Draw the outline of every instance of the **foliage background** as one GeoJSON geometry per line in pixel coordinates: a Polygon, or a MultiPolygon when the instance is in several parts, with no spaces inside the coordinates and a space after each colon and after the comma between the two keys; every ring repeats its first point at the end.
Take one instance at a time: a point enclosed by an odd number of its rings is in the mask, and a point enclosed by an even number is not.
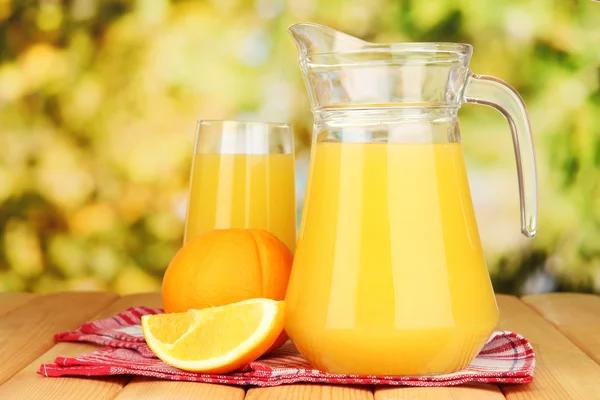
{"type": "Polygon", "coordinates": [[[297,63],[296,50],[285,29],[294,22],[309,21],[324,24],[371,41],[459,41],[474,44],[473,72],[504,78],[522,94],[528,106],[536,143],[539,183],[539,234],[531,241],[519,235],[517,180],[508,125],[496,111],[466,104],[460,112],[463,139],[479,226],[496,291],[510,293],[528,293],[555,290],[600,291],[600,3],[589,0],[218,0],[207,1],[128,0],[0,0],[0,291],[111,290],[124,293],[159,289],[164,269],[181,244],[192,144],[197,119],[249,119],[292,122],[295,126],[298,167],[298,205],[300,210],[306,176],[307,151],[312,118],[297,63]]]}

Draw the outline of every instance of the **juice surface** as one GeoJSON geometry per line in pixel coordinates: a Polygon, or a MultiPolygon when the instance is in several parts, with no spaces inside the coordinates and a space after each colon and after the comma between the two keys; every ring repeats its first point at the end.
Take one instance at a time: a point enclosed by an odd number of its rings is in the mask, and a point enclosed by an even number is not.
{"type": "Polygon", "coordinates": [[[266,229],[285,243],[292,252],[295,248],[296,236],[296,218],[294,172],[294,154],[196,154],[193,165],[185,238],[186,241],[199,234],[214,229],[243,228],[266,229]]]}
{"type": "Polygon", "coordinates": [[[286,330],[301,352],[315,368],[332,372],[377,375],[433,374],[455,371],[467,365],[489,338],[498,320],[498,311],[481,247],[460,143],[407,144],[318,142],[314,149],[307,194],[291,278],[288,288],[286,330]]]}

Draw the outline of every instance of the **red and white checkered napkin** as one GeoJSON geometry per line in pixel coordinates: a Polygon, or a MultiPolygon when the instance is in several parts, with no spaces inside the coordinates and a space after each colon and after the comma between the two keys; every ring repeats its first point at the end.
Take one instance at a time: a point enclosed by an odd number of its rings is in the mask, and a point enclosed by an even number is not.
{"type": "Polygon", "coordinates": [[[57,357],[54,363],[41,365],[39,373],[47,377],[70,376],[99,376],[124,374],[150,376],[163,379],[245,385],[272,386],[297,382],[312,382],[338,384],[375,384],[421,386],[448,386],[471,382],[528,383],[533,380],[535,361],[534,351],[530,343],[524,337],[512,332],[495,332],[479,354],[466,369],[456,373],[432,376],[366,376],[331,374],[312,369],[290,341],[276,351],[253,362],[236,372],[224,375],[211,375],[185,372],[172,367],[159,360],[145,344],[140,324],[141,315],[161,313],[160,309],[141,307],[133,307],[113,317],[83,324],[76,331],[59,333],[55,337],[56,341],[77,341],[94,343],[106,346],[96,351],[75,357],[57,357]]]}

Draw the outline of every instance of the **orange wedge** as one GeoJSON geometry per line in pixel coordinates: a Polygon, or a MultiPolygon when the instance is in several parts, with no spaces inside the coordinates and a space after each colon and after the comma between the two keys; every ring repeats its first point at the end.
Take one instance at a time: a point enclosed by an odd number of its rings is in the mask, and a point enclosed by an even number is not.
{"type": "Polygon", "coordinates": [[[142,328],[146,342],[158,358],[172,366],[185,371],[218,374],[231,372],[257,359],[272,346],[283,331],[285,306],[285,302],[261,298],[242,301],[222,306],[169,314],[146,315],[142,317],[142,328]]]}

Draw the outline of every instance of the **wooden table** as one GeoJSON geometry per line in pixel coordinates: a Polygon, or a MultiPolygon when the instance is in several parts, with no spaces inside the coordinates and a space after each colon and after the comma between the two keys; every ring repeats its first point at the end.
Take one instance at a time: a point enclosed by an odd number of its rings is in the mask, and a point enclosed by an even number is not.
{"type": "Polygon", "coordinates": [[[60,331],[73,329],[86,320],[106,317],[135,305],[161,307],[159,294],[139,294],[120,297],[111,293],[65,293],[42,295],[23,293],[0,293],[0,400],[98,399],[207,399],[230,400],[245,399],[254,400],[321,399],[353,400],[432,399],[488,400],[509,399],[574,399],[589,400],[600,399],[600,297],[594,295],[558,293],[523,297],[498,296],[501,318],[498,329],[512,330],[526,336],[532,343],[536,352],[537,362],[534,382],[527,385],[506,385],[476,384],[456,387],[424,388],[369,386],[329,386],[314,384],[298,384],[267,388],[250,388],[187,382],[160,381],[147,378],[123,376],[100,378],[46,378],[36,374],[40,364],[52,362],[59,355],[71,356],[97,349],[95,345],[68,343],[53,344],[53,335],[60,331]]]}

